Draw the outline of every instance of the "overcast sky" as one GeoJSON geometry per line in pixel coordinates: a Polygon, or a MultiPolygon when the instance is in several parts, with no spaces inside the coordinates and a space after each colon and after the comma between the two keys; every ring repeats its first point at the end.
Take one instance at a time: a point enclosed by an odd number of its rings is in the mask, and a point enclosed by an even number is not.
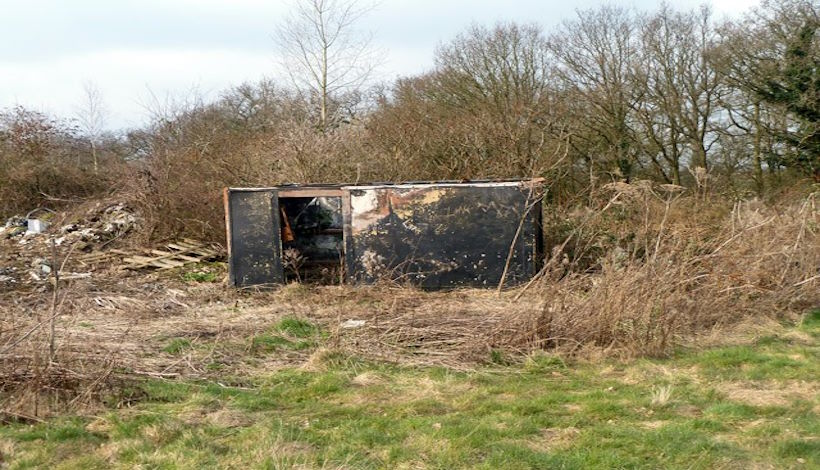
{"type": "MultiPolygon", "coordinates": [[[[210,99],[229,86],[282,74],[272,33],[292,4],[289,0],[0,0],[0,110],[17,104],[69,118],[83,98],[83,82],[92,81],[101,92],[108,112],[107,128],[136,127],[146,120],[145,106],[155,97],[185,96],[193,90],[210,99]]],[[[375,46],[384,51],[386,58],[379,71],[383,80],[425,71],[431,67],[435,45],[450,39],[472,23],[491,24],[499,20],[538,22],[548,31],[555,25],[576,15],[576,10],[602,5],[602,0],[382,0],[378,7],[361,20],[360,27],[373,33],[375,46]]],[[[717,17],[734,16],[757,4],[757,0],[714,0],[710,2],[717,17]]],[[[649,0],[608,2],[640,9],[654,9],[660,2],[649,0]]],[[[678,0],[671,3],[680,8],[695,7],[703,0],[678,0]]]]}

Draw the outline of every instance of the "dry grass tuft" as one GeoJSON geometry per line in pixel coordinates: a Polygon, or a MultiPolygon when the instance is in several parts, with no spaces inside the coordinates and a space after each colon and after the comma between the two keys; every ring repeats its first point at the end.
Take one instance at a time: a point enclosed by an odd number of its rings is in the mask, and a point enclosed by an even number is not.
{"type": "Polygon", "coordinates": [[[650,194],[636,200],[636,196],[651,190],[631,188],[631,193],[617,192],[611,200],[625,201],[615,209],[610,205],[586,221],[587,239],[605,240],[576,249],[569,268],[550,263],[561,256],[557,252],[547,264],[545,274],[537,289],[544,302],[530,342],[551,346],[588,345],[629,355],[663,355],[681,341],[755,317],[776,318],[796,317],[805,310],[820,305],[818,269],[820,265],[820,217],[814,195],[785,207],[767,207],[753,203],[738,204],[725,215],[715,220],[720,210],[690,198],[662,199],[650,194]],[[584,260],[596,250],[602,253],[595,262],[584,264],[584,260]]]}
{"type": "MultiPolygon", "coordinates": [[[[373,288],[361,300],[373,300],[370,308],[356,310],[355,319],[365,320],[364,327],[337,331],[341,346],[359,354],[406,363],[439,364],[463,368],[499,357],[498,351],[514,356],[541,349],[590,358],[615,355],[624,357],[665,355],[680,344],[725,342],[735,336],[734,329],[740,324],[736,341],[782,329],[776,320],[797,319],[803,311],[820,305],[820,214],[813,194],[800,201],[772,208],[752,201],[724,208],[718,203],[670,195],[647,184],[612,186],[599,211],[581,211],[574,222],[576,229],[555,250],[534,283],[499,296],[483,291],[424,293],[405,288],[373,288]]],[[[344,318],[354,318],[350,311],[344,318]]]]}
{"type": "Polygon", "coordinates": [[[372,371],[366,371],[355,376],[351,381],[354,385],[363,387],[367,387],[377,385],[381,385],[386,383],[385,379],[377,373],[372,371]]]}
{"type": "Polygon", "coordinates": [[[651,396],[651,407],[662,408],[668,404],[672,396],[672,385],[666,385],[664,386],[659,386],[652,389],[651,396]]]}

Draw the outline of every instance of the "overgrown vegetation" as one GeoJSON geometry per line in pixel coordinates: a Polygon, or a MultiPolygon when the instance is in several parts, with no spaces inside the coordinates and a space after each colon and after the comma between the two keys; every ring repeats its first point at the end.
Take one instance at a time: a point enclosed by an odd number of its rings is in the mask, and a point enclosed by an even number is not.
{"type": "Polygon", "coordinates": [[[140,385],[145,399],[133,407],[82,417],[64,417],[33,425],[14,424],[0,427],[0,452],[10,468],[54,467],[75,468],[117,466],[197,467],[414,468],[589,468],[593,467],[708,468],[727,466],[810,468],[820,464],[817,381],[807,380],[820,374],[820,312],[813,313],[796,328],[783,329],[749,343],[703,350],[679,350],[671,359],[646,359],[627,362],[567,361],[548,353],[534,352],[513,366],[482,367],[466,373],[442,368],[411,368],[364,361],[342,354],[317,353],[309,370],[293,368],[241,378],[242,386],[211,382],[151,380],[140,385]]]}
{"type": "MultiPolygon", "coordinates": [[[[91,118],[82,126],[18,107],[0,113],[0,216],[21,215],[41,206],[59,210],[52,220],[80,220],[73,211],[99,218],[99,199],[116,199],[128,207],[128,229],[112,228],[90,243],[109,247],[185,236],[223,242],[221,187],[295,182],[544,177],[547,188],[544,215],[547,254],[543,268],[530,283],[504,291],[422,292],[407,286],[315,286],[295,283],[274,291],[239,292],[220,283],[226,276],[224,263],[204,263],[159,273],[127,273],[102,265],[93,276],[56,280],[52,269],[71,259],[73,247],[53,245],[35,269],[49,268],[51,282],[0,289],[0,462],[13,468],[121,466],[382,468],[613,467],[687,468],[817,466],[820,288],[820,210],[818,206],[818,10],[811,1],[771,1],[734,23],[717,24],[706,9],[680,12],[665,6],[649,14],[609,7],[584,12],[549,33],[532,24],[476,25],[437,49],[434,70],[374,89],[358,86],[335,91],[318,81],[304,90],[266,81],[235,87],[210,104],[195,98],[157,106],[147,127],[105,136],[91,118]]],[[[0,261],[20,264],[19,242],[0,239],[0,261]]]]}
{"type": "Polygon", "coordinates": [[[683,196],[679,187],[637,182],[609,184],[589,197],[589,209],[557,216],[553,221],[555,241],[542,270],[528,284],[504,291],[474,290],[424,293],[407,286],[349,287],[312,287],[294,283],[275,292],[240,292],[223,285],[196,281],[189,275],[207,268],[209,277],[225,278],[224,266],[217,264],[187,268],[181,273],[126,278],[112,270],[108,283],[101,278],[76,280],[49,300],[40,292],[13,291],[0,297],[4,302],[3,330],[12,332],[4,342],[3,388],[6,413],[28,419],[70,406],[107,401],[110,381],[116,387],[134,377],[192,377],[221,379],[224,370],[299,363],[318,348],[328,347],[370,360],[383,360],[408,365],[440,365],[459,370],[486,363],[513,364],[539,350],[567,358],[618,357],[665,357],[682,346],[708,343],[711,334],[730,334],[746,322],[796,321],[803,313],[820,305],[817,268],[820,264],[820,212],[814,194],[774,208],[757,201],[725,206],[706,196],[683,196]]]}
{"type": "MultiPolygon", "coordinates": [[[[44,204],[54,207],[118,190],[138,206],[147,222],[142,237],[154,240],[183,234],[220,242],[223,222],[219,200],[222,186],[257,186],[284,182],[347,182],[477,178],[546,177],[552,211],[568,211],[585,205],[588,197],[609,182],[644,180],[685,186],[689,192],[700,194],[706,177],[712,194],[730,202],[754,196],[774,201],[783,189],[818,182],[818,62],[820,58],[817,5],[803,0],[770,1],[733,23],[718,24],[706,9],[681,12],[666,6],[649,13],[609,7],[579,12],[578,18],[545,33],[538,25],[507,24],[474,26],[437,49],[433,71],[370,89],[360,80],[340,90],[315,83],[305,89],[268,81],[238,86],[210,104],[195,96],[153,105],[150,123],[144,128],[108,135],[18,107],[0,115],[0,216],[10,216],[44,204]]],[[[337,64],[351,51],[337,50],[337,64]]]]}

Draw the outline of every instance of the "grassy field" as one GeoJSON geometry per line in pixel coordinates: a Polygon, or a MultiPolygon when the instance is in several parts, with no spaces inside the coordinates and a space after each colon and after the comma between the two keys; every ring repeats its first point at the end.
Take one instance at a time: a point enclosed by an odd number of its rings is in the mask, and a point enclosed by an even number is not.
{"type": "MultiPolygon", "coordinates": [[[[35,425],[13,424],[0,427],[0,453],[7,468],[201,468],[205,467],[310,468],[817,468],[820,464],[820,383],[820,310],[804,319],[800,325],[746,344],[696,351],[681,351],[670,359],[568,363],[548,354],[535,355],[515,364],[504,364],[504,356],[493,356],[498,364],[467,373],[441,368],[411,368],[368,362],[320,348],[306,365],[256,377],[231,377],[228,371],[220,382],[148,381],[132,391],[140,400],[130,407],[113,407],[95,416],[66,416],[35,425]]],[[[284,348],[309,347],[322,336],[312,325],[290,319],[280,322],[277,335],[259,339],[260,354],[275,354],[284,348]]],[[[179,342],[168,345],[176,352],[190,346],[179,342]]]]}

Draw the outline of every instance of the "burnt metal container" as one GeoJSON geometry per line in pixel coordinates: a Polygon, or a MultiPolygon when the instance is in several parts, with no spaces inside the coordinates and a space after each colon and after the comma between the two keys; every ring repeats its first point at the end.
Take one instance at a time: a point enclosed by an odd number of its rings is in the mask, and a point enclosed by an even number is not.
{"type": "Polygon", "coordinates": [[[332,274],[323,278],[355,283],[372,283],[382,280],[406,282],[428,289],[445,289],[461,287],[493,287],[518,284],[531,278],[539,268],[542,255],[541,201],[543,193],[541,180],[518,180],[514,181],[433,182],[360,185],[289,185],[266,188],[227,188],[224,193],[231,282],[238,287],[284,283],[290,277],[301,279],[311,273],[332,274]]]}

